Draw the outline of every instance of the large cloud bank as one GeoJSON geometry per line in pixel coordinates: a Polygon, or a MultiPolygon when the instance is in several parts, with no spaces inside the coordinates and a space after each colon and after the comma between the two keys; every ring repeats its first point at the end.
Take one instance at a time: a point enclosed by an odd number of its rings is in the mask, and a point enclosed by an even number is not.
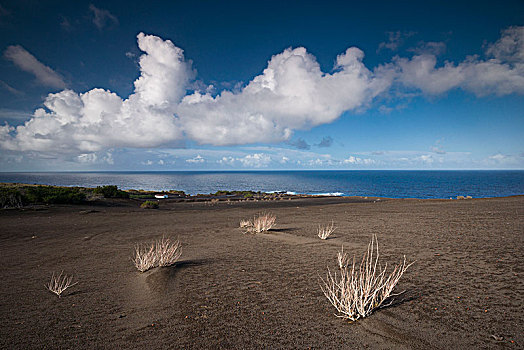
{"type": "Polygon", "coordinates": [[[315,58],[303,48],[288,49],[272,57],[265,70],[238,92],[224,91],[215,96],[202,91],[194,91],[189,94],[195,75],[190,62],[184,58],[183,51],[170,41],[142,33],[138,34],[138,47],[144,52],[139,61],[141,75],[134,83],[135,91],[126,100],[105,89],[95,89],[79,94],[70,90],[48,95],[44,103],[45,108],[36,110],[29,121],[15,128],[8,125],[0,126],[0,147],[7,150],[20,151],[83,153],[94,152],[110,148],[129,147],[149,148],[164,145],[175,145],[189,138],[201,144],[226,145],[279,142],[289,139],[293,130],[310,128],[335,121],[344,111],[357,111],[366,108],[380,95],[388,92],[393,86],[430,95],[438,95],[457,88],[482,96],[489,94],[501,95],[524,92],[524,27],[511,27],[503,32],[500,39],[487,47],[485,60],[474,55],[457,64],[448,62],[438,67],[435,54],[424,53],[408,58],[395,57],[392,62],[370,70],[362,62],[364,54],[359,48],[351,47],[337,57],[332,73],[323,73],[315,58]]]}
{"type": "Polygon", "coordinates": [[[226,91],[215,97],[197,92],[184,98],[178,108],[182,128],[188,137],[201,143],[210,143],[216,145],[241,144],[259,142],[275,142],[288,139],[294,129],[303,129],[331,122],[338,118],[342,112],[359,108],[368,103],[376,96],[388,88],[392,81],[380,76],[375,75],[365,67],[362,61],[364,54],[360,49],[352,47],[337,57],[334,74],[323,73],[315,59],[305,48],[288,49],[272,58],[261,75],[255,77],[239,94],[226,91]]]}

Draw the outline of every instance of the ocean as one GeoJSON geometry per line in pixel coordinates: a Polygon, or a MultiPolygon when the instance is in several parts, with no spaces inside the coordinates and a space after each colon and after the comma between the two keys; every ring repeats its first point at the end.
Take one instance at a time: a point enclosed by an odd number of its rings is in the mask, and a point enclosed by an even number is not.
{"type": "Polygon", "coordinates": [[[344,196],[374,196],[394,198],[454,198],[459,195],[470,196],[476,198],[524,195],[524,171],[377,171],[232,171],[136,172],[53,172],[31,173],[0,173],[0,182],[9,182],[66,186],[76,186],[93,187],[105,185],[116,185],[122,189],[139,189],[156,191],[169,190],[183,190],[188,194],[213,193],[219,190],[248,190],[268,192],[275,191],[283,191],[300,194],[328,194],[344,196]]]}

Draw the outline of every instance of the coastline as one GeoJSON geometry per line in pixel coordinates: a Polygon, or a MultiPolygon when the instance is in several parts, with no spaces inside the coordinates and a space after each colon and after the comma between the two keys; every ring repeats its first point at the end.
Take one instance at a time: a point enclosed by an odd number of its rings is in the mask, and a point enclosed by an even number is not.
{"type": "MultiPolygon", "coordinates": [[[[223,191],[219,190],[215,193],[199,194],[191,195],[178,190],[159,191],[137,190],[121,190],[117,190],[128,194],[130,199],[139,200],[155,200],[159,202],[189,202],[212,201],[263,201],[286,200],[295,200],[301,198],[337,198],[351,200],[359,199],[373,201],[390,200],[474,200],[496,198],[509,198],[513,197],[524,196],[524,194],[519,194],[504,196],[474,198],[470,196],[458,195],[454,198],[426,198],[404,197],[386,197],[366,195],[343,195],[343,193],[325,193],[309,194],[286,191],[275,191],[263,192],[250,190],[246,191],[235,190],[223,191]],[[154,196],[158,194],[168,196],[161,199],[154,196]]],[[[0,189],[18,189],[40,187],[55,189],[65,188],[66,189],[75,189],[86,192],[89,197],[84,200],[87,202],[109,200],[102,195],[93,195],[98,187],[62,186],[20,183],[0,183],[0,189]]],[[[118,188],[115,186],[105,186],[118,188]]],[[[64,204],[72,204],[70,203],[61,203],[64,204]]]]}
{"type": "Polygon", "coordinates": [[[243,191],[266,192],[285,191],[303,194],[334,193],[345,196],[372,196],[388,198],[455,198],[459,195],[480,198],[501,197],[511,195],[524,194],[524,171],[512,170],[487,171],[483,170],[467,171],[437,171],[371,170],[367,171],[357,170],[337,171],[256,171],[212,172],[208,171],[156,172],[86,172],[62,173],[58,172],[48,173],[0,173],[0,182],[11,182],[63,186],[91,187],[115,185],[124,190],[134,190],[158,191],[181,190],[190,195],[214,193],[218,191],[243,191]]]}

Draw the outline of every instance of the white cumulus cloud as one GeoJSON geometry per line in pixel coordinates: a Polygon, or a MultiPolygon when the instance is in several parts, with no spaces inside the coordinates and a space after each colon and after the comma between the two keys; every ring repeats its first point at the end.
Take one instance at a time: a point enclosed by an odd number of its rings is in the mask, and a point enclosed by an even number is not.
{"type": "Polygon", "coordinates": [[[195,164],[204,163],[205,161],[205,160],[202,156],[198,155],[197,156],[193,158],[187,159],[186,160],[187,163],[195,164]]]}
{"type": "Polygon", "coordinates": [[[134,83],[135,91],[126,100],[107,90],[97,88],[81,94],[68,90],[48,95],[44,103],[45,108],[37,109],[30,120],[15,129],[5,127],[0,130],[0,144],[4,149],[22,151],[61,152],[93,152],[112,147],[154,147],[183,139],[182,132],[174,115],[176,107],[186,92],[186,88],[194,74],[189,63],[184,60],[183,51],[175,46],[170,40],[165,41],[157,37],[140,33],[138,37],[139,48],[144,52],[139,61],[141,74],[134,83]]]}
{"type": "Polygon", "coordinates": [[[245,157],[236,159],[244,166],[247,167],[252,167],[257,168],[264,167],[268,166],[271,162],[272,159],[269,155],[261,153],[257,153],[255,154],[250,154],[245,156],[245,157]]]}
{"type": "Polygon", "coordinates": [[[106,152],[101,154],[93,153],[85,153],[78,155],[76,159],[80,163],[96,164],[97,163],[106,163],[111,165],[115,163],[114,162],[113,156],[111,152],[106,152]]]}
{"type": "Polygon", "coordinates": [[[267,167],[273,161],[271,156],[267,154],[263,153],[255,153],[253,154],[248,154],[242,157],[237,157],[225,156],[218,160],[217,163],[230,166],[240,165],[244,167],[251,168],[256,168],[267,167]]]}
{"type": "Polygon", "coordinates": [[[343,160],[342,159],[342,164],[349,164],[362,165],[362,164],[366,165],[370,165],[375,163],[375,160],[368,158],[364,158],[356,157],[351,155],[347,158],[343,160]]]}
{"type": "Polygon", "coordinates": [[[390,81],[381,76],[376,76],[361,63],[364,55],[360,49],[352,47],[337,57],[334,73],[323,73],[314,56],[302,48],[290,49],[272,57],[263,73],[255,78],[237,94],[226,90],[216,97],[198,92],[184,98],[177,110],[180,121],[188,137],[201,143],[216,145],[229,145],[262,142],[276,142],[288,139],[294,129],[305,129],[334,121],[345,111],[357,109],[365,105],[390,85],[390,81]]]}

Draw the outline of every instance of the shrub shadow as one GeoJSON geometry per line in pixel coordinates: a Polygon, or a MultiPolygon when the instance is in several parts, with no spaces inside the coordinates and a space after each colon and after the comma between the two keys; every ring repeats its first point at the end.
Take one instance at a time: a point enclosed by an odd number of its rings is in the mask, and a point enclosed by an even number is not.
{"type": "MultiPolygon", "coordinates": [[[[329,236],[325,239],[323,240],[329,240],[339,238],[337,235],[331,235],[329,236]]],[[[318,235],[317,236],[318,238],[318,235]]]]}
{"type": "Polygon", "coordinates": [[[273,228],[268,231],[269,232],[291,232],[295,230],[294,228],[273,228]]]}
{"type": "Polygon", "coordinates": [[[175,289],[176,280],[175,277],[178,271],[192,267],[205,265],[213,261],[209,259],[196,259],[194,260],[185,260],[179,261],[172,265],[164,267],[153,268],[145,273],[145,282],[150,291],[157,293],[164,293],[175,289]]]}
{"type": "Polygon", "coordinates": [[[210,259],[195,259],[191,260],[184,260],[178,261],[174,264],[166,268],[175,268],[173,267],[180,268],[186,268],[195,266],[199,266],[206,265],[212,262],[214,260],[210,259]]]}
{"type": "Polygon", "coordinates": [[[419,291],[405,291],[397,295],[390,297],[385,300],[383,305],[378,309],[393,308],[394,308],[411,301],[416,300],[422,297],[423,293],[419,291]]]}

